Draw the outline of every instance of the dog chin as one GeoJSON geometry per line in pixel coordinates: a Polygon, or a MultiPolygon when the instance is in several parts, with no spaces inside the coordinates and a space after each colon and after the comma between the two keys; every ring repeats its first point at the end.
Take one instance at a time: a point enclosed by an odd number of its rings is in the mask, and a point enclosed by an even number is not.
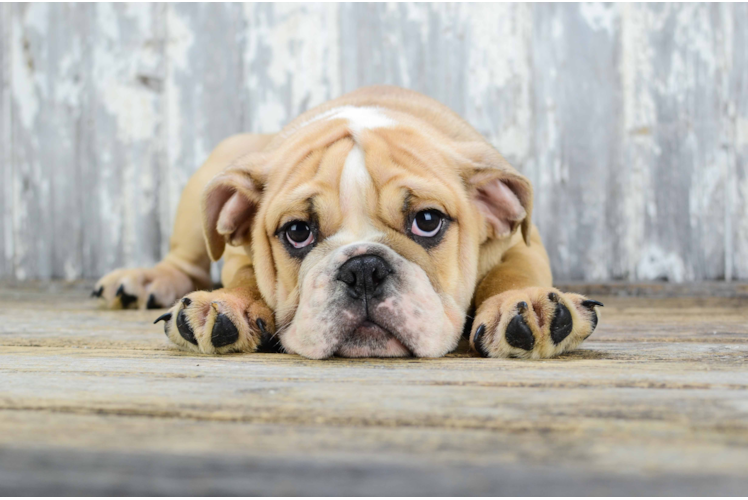
{"type": "Polygon", "coordinates": [[[339,347],[335,354],[342,357],[408,357],[412,356],[411,351],[396,337],[385,329],[375,323],[367,320],[346,336],[344,341],[339,347]]]}

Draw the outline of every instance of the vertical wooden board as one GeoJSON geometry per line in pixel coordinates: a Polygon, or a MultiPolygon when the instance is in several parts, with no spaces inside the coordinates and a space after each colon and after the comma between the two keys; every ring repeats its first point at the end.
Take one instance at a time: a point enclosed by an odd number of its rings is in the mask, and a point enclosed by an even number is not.
{"type": "Polygon", "coordinates": [[[621,165],[617,146],[620,141],[620,127],[615,117],[620,115],[620,99],[621,87],[618,68],[620,54],[619,31],[621,22],[615,5],[585,4],[535,5],[533,26],[532,79],[534,87],[533,105],[535,114],[534,164],[531,170],[535,188],[535,219],[550,254],[555,279],[603,280],[610,277],[612,249],[618,228],[616,200],[619,196],[616,174],[621,165]]]}
{"type": "Polygon", "coordinates": [[[645,279],[648,274],[654,278],[664,277],[675,279],[683,276],[683,267],[678,254],[663,257],[660,253],[650,257],[655,251],[649,249],[652,243],[648,241],[647,220],[656,212],[653,200],[655,196],[650,166],[658,161],[659,151],[654,133],[656,122],[654,98],[648,87],[653,71],[654,49],[650,46],[648,38],[650,29],[648,18],[649,10],[640,5],[626,4],[621,6],[621,38],[622,50],[621,73],[623,92],[622,118],[624,134],[622,140],[620,183],[621,196],[619,202],[622,224],[617,241],[613,277],[628,279],[645,279]],[[639,270],[643,262],[645,266],[654,261],[662,271],[656,272],[646,268],[639,270]]]}
{"type": "Polygon", "coordinates": [[[627,87],[625,95],[626,156],[628,161],[644,163],[648,177],[645,207],[645,231],[635,259],[637,279],[666,279],[676,281],[724,277],[725,231],[727,161],[721,150],[720,137],[724,118],[720,94],[720,72],[725,70],[719,65],[717,39],[723,28],[718,5],[626,5],[630,15],[625,18],[630,23],[629,38],[624,41],[630,65],[623,64],[627,87]]]}
{"type": "Polygon", "coordinates": [[[734,137],[733,141],[735,154],[732,190],[730,194],[734,197],[734,203],[731,220],[733,230],[731,260],[733,278],[748,280],[748,27],[745,22],[748,17],[748,4],[742,3],[729,5],[733,10],[731,18],[733,38],[731,46],[732,60],[729,84],[729,94],[734,104],[734,137]]]}
{"type": "Polygon", "coordinates": [[[246,30],[246,41],[243,57],[243,85],[244,127],[246,131],[261,133],[272,133],[278,131],[287,123],[308,109],[341,95],[339,46],[346,44],[338,37],[338,4],[279,4],[245,4],[244,15],[246,30]]]}
{"type": "Polygon", "coordinates": [[[0,193],[0,279],[13,277],[13,241],[12,226],[13,198],[12,194],[13,178],[11,119],[10,65],[11,61],[11,13],[12,5],[3,3],[0,7],[0,180],[1,184],[0,193]]]}
{"type": "Polygon", "coordinates": [[[467,41],[468,35],[465,17],[470,13],[462,10],[463,6],[452,4],[357,4],[340,4],[341,62],[342,91],[347,92],[366,85],[381,84],[391,84],[416,90],[432,97],[447,105],[459,114],[464,115],[466,110],[465,94],[468,75],[467,41]]]}
{"type": "MultiPolygon", "coordinates": [[[[461,4],[458,17],[444,11],[442,19],[460,41],[464,38],[467,63],[454,61],[452,65],[446,65],[440,75],[430,75],[430,79],[444,80],[459,79],[462,83],[444,91],[448,99],[454,102],[464,98],[464,118],[495,146],[507,160],[526,175],[533,177],[531,157],[533,132],[532,111],[532,91],[533,87],[531,55],[533,8],[530,4],[487,4],[461,4]],[[448,22],[453,18],[460,24],[454,27],[448,22]]],[[[462,50],[455,50],[452,59],[460,58],[462,50]]],[[[435,29],[432,38],[441,37],[441,31],[435,29]]],[[[440,50],[434,54],[435,59],[440,60],[440,50]]]]}
{"type": "Polygon", "coordinates": [[[158,174],[160,154],[159,134],[163,75],[162,43],[153,6],[142,4],[90,4],[89,19],[86,95],[87,119],[85,133],[80,142],[80,149],[86,152],[86,160],[81,163],[81,186],[73,192],[80,194],[85,226],[83,246],[85,276],[96,278],[117,267],[152,265],[160,258],[160,229],[158,223],[158,174]]]}
{"type": "Polygon", "coordinates": [[[80,241],[81,236],[80,209],[77,202],[76,168],[78,161],[77,137],[80,126],[80,106],[82,90],[81,63],[85,44],[84,33],[86,6],[79,4],[16,4],[13,9],[11,46],[13,163],[15,171],[13,186],[14,214],[14,264],[16,278],[73,278],[80,275],[81,267],[80,241]]]}
{"type": "MultiPolygon", "coordinates": [[[[170,4],[166,5],[167,63],[165,86],[165,120],[166,164],[160,173],[163,180],[160,190],[161,233],[170,236],[179,197],[188,179],[205,160],[218,143],[229,136],[243,131],[243,113],[242,58],[245,28],[241,4],[170,4]]],[[[168,241],[165,237],[161,244],[162,254],[168,250],[168,241]]]]}

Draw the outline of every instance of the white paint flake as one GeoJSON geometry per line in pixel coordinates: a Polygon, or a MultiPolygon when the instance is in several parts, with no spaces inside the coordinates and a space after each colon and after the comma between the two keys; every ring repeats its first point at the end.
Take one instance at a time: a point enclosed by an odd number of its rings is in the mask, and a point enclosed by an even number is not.
{"type": "Polygon", "coordinates": [[[618,17],[618,13],[615,4],[595,3],[583,3],[579,5],[579,10],[586,23],[595,31],[605,30],[609,36],[614,36],[615,22],[618,17]]]}

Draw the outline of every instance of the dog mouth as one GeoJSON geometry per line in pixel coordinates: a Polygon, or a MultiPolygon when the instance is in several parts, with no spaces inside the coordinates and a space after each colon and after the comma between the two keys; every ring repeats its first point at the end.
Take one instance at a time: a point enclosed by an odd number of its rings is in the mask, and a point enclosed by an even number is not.
{"type": "Polygon", "coordinates": [[[344,338],[336,352],[335,355],[345,357],[408,357],[413,356],[412,351],[401,342],[399,338],[387,329],[374,321],[367,318],[357,326],[344,338]]]}

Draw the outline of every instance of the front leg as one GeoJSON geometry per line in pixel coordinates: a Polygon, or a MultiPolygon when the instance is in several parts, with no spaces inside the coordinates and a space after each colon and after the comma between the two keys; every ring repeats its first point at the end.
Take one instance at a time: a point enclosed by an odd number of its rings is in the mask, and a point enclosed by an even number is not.
{"type": "Polygon", "coordinates": [[[228,287],[210,292],[199,291],[188,294],[175,304],[170,311],[158,318],[156,322],[165,320],[164,333],[173,343],[186,350],[209,354],[222,354],[234,352],[255,352],[263,341],[267,342],[274,329],[273,313],[262,298],[256,284],[254,272],[249,260],[245,257],[245,262],[238,268],[228,259],[224,266],[224,281],[229,283],[228,287]],[[232,276],[226,279],[227,269],[232,276]]]}
{"type": "Polygon", "coordinates": [[[503,255],[501,263],[491,270],[481,282],[476,290],[476,313],[470,337],[471,345],[476,352],[486,357],[549,358],[573,349],[592,334],[598,322],[598,310],[603,304],[578,294],[564,293],[553,287],[548,258],[534,226],[530,247],[520,240],[503,255]]]}

